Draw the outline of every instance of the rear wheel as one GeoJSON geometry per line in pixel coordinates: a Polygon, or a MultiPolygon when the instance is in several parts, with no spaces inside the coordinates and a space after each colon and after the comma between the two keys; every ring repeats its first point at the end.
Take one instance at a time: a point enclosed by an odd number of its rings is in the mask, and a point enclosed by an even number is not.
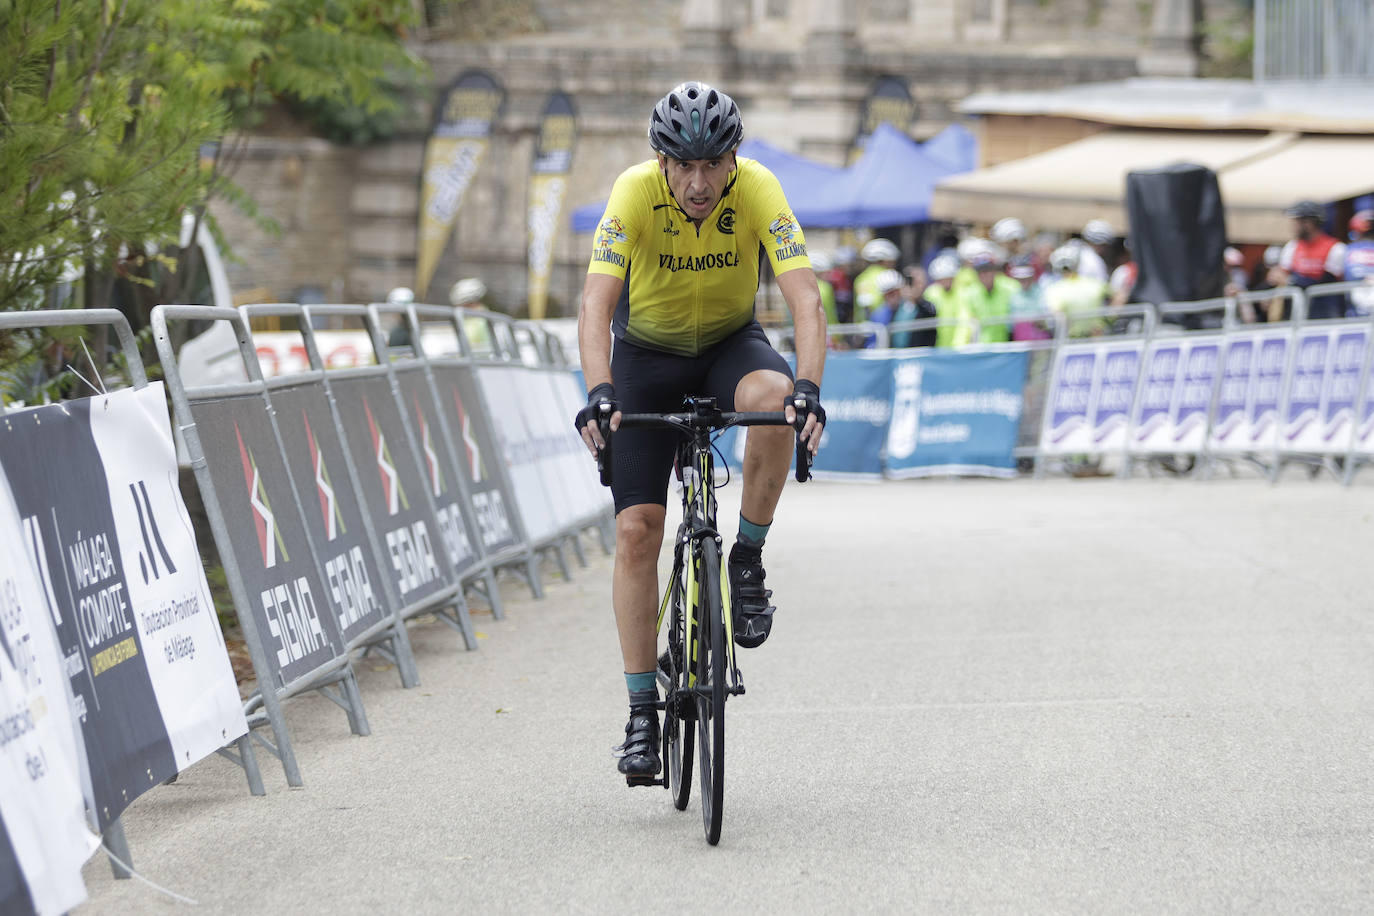
{"type": "Polygon", "coordinates": [[[707,842],[713,845],[718,844],[723,818],[724,760],[724,711],[726,688],[726,649],[720,579],[721,562],[718,545],[711,538],[703,538],[701,544],[698,573],[700,626],[695,660],[698,739],[698,763],[704,827],[707,842]]]}

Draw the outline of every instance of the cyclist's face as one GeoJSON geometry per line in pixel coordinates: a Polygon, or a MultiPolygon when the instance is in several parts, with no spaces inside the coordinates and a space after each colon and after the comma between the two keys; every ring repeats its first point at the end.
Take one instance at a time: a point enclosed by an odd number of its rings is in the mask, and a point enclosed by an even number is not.
{"type": "Polygon", "coordinates": [[[735,168],[735,158],[733,151],[720,159],[678,160],[660,155],[659,160],[670,190],[690,219],[700,221],[710,214],[720,199],[730,173],[735,168]]]}

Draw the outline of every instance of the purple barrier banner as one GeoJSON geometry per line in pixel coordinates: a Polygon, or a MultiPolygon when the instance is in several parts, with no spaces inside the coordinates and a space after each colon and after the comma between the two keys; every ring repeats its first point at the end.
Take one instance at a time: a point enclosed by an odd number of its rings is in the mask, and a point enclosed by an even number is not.
{"type": "Polygon", "coordinates": [[[1221,343],[1215,338],[1209,341],[1198,340],[1189,342],[1178,394],[1171,420],[1173,431],[1173,447],[1179,451],[1199,451],[1203,447],[1213,390],[1216,382],[1221,343]]]}
{"type": "Polygon", "coordinates": [[[1368,325],[1345,327],[1332,332],[1334,344],[1322,409],[1322,433],[1325,450],[1343,454],[1349,449],[1354,431],[1354,417],[1358,399],[1360,378],[1368,343],[1368,325]]]}
{"type": "Polygon", "coordinates": [[[1244,433],[1247,423],[1246,411],[1251,395],[1259,339],[1255,334],[1242,337],[1231,337],[1226,344],[1212,434],[1209,445],[1212,451],[1228,450],[1249,439],[1244,433]]]}
{"type": "Polygon", "coordinates": [[[1244,423],[1236,436],[1237,445],[1248,450],[1264,451],[1274,448],[1277,443],[1280,410],[1287,362],[1292,349],[1292,334],[1285,330],[1270,334],[1261,334],[1256,337],[1257,350],[1253,367],[1253,385],[1244,423]]]}
{"type": "Polygon", "coordinates": [[[1166,452],[1175,450],[1173,439],[1174,430],[1171,419],[1179,386],[1179,381],[1184,363],[1187,344],[1180,339],[1172,338],[1164,342],[1152,344],[1146,354],[1146,362],[1139,403],[1131,444],[1133,450],[1166,452]]]}
{"type": "Polygon", "coordinates": [[[1284,451],[1319,452],[1324,451],[1320,419],[1323,396],[1326,392],[1330,356],[1333,350],[1330,331],[1324,328],[1303,330],[1298,336],[1296,358],[1288,388],[1288,399],[1284,417],[1282,444],[1284,451]]]}
{"type": "Polygon", "coordinates": [[[1042,449],[1049,453],[1083,453],[1093,450],[1093,438],[1089,418],[1099,370],[1099,349],[1096,344],[1067,344],[1060,349],[1054,387],[1049,395],[1045,425],[1042,435],[1042,449]]]}

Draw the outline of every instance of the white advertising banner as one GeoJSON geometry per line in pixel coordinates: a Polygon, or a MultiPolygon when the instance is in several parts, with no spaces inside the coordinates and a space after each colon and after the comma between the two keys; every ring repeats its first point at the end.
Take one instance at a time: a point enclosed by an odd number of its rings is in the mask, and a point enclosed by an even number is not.
{"type": "Polygon", "coordinates": [[[87,899],[80,868],[99,843],[87,826],[80,761],[62,658],[49,617],[53,611],[29,558],[23,525],[5,479],[0,476],[0,555],[7,559],[0,567],[0,913],[64,913],[87,899]]]}
{"type": "Polygon", "coordinates": [[[534,435],[527,425],[520,406],[521,388],[517,378],[524,370],[505,366],[479,366],[476,373],[487,415],[490,419],[498,451],[507,466],[519,515],[530,542],[541,543],[558,534],[558,525],[553,506],[546,491],[534,435]]]}
{"type": "Polygon", "coordinates": [[[1221,337],[1209,335],[1204,337],[1168,338],[1152,343],[1147,350],[1136,419],[1131,435],[1131,451],[1167,453],[1200,451],[1205,440],[1212,394],[1216,384],[1222,344],[1221,337]]]}

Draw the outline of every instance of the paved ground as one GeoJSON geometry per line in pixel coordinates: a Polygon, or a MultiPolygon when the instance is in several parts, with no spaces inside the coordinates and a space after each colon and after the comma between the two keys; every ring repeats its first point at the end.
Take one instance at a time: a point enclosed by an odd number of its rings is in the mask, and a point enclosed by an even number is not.
{"type": "MultiPolygon", "coordinates": [[[[623,727],[624,689],[608,603],[610,561],[597,553],[573,584],[553,583],[544,602],[525,600],[512,583],[507,621],[478,617],[481,651],[465,654],[451,630],[430,622],[413,629],[424,684],[411,692],[365,662],[362,679],[373,736],[350,737],[341,712],[321,699],[287,705],[307,787],[292,791],[264,756],[269,796],[250,798],[238,769],[216,757],[138,801],[124,818],[139,871],[216,912],[845,912],[1367,912],[1374,907],[1374,628],[1367,564],[1374,539],[1374,474],[1350,489],[1292,474],[1279,488],[1254,480],[1094,480],[913,482],[792,487],[765,555],[781,611],[773,640],[742,660],[749,694],[730,703],[725,828],[719,848],[704,844],[698,804],[678,814],[662,789],[626,789],[608,753],[623,727]]],[[[114,882],[99,858],[84,871],[93,900],[81,912],[157,912],[178,906],[138,882],[114,882]]]]}

